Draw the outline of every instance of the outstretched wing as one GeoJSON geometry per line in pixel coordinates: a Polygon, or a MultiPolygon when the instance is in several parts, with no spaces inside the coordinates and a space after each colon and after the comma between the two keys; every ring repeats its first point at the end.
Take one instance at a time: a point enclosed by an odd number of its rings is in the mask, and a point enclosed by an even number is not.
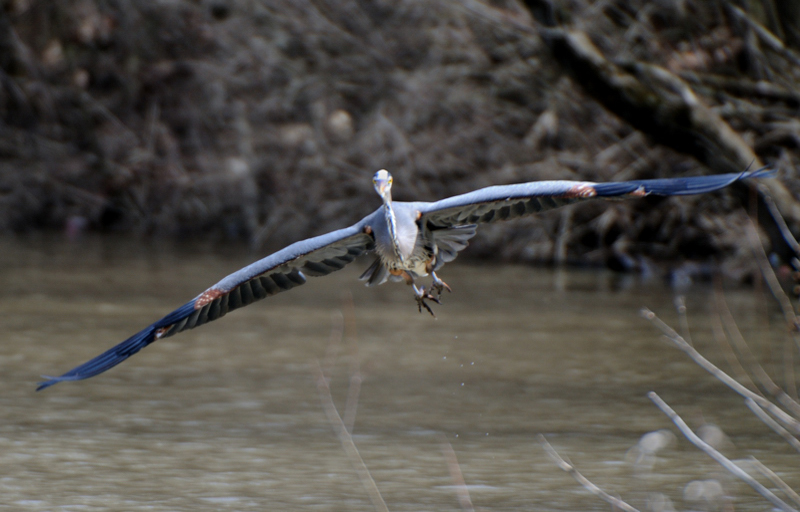
{"type": "Polygon", "coordinates": [[[640,197],[651,194],[666,196],[700,194],[720,189],[742,179],[771,176],[773,172],[765,167],[754,171],[706,176],[600,183],[576,181],[543,181],[501,186],[493,186],[430,203],[423,203],[419,208],[424,220],[435,228],[441,228],[511,219],[552,209],[587,199],[602,198],[640,197]]]}
{"type": "Polygon", "coordinates": [[[363,230],[363,221],[354,226],[295,243],[246,267],[226,277],[186,304],[114,347],[85,363],[59,376],[40,383],[37,390],[43,389],[63,381],[81,380],[97,375],[115,366],[158,339],[176,334],[220,318],[230,311],[250,304],[265,297],[289,290],[306,282],[305,276],[322,276],[343,268],[363,252],[373,248],[374,239],[363,230]]]}

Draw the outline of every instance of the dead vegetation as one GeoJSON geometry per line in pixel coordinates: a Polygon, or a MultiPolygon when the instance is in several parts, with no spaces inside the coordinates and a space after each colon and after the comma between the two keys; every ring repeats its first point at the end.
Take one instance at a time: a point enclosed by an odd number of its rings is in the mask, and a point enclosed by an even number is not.
{"type": "MultiPolygon", "coordinates": [[[[676,331],[646,307],[640,313],[663,334],[664,340],[687,355],[696,365],[726,386],[725,391],[738,394],[743,400],[739,419],[746,421],[746,407],[762,423],[761,428],[735,439],[729,438],[725,431],[731,425],[717,426],[689,403],[673,408],[654,390],[646,395],[674,426],[673,430],[665,419],[664,428],[644,433],[622,460],[606,462],[628,466],[635,484],[625,488],[630,497],[616,495],[614,489],[603,489],[577,468],[582,462],[573,463],[560,454],[569,451],[570,439],[561,432],[536,435],[536,440],[557,468],[570,475],[586,492],[610,505],[612,510],[667,512],[678,510],[726,510],[751,509],[744,501],[748,491],[739,482],[749,487],[775,510],[794,512],[800,511],[800,496],[791,486],[796,479],[791,471],[774,471],[752,454],[745,456],[754,439],[777,435],[796,452],[800,453],[800,402],[797,395],[795,354],[800,347],[799,322],[790,298],[779,288],[772,285],[779,280],[768,263],[755,233],[751,225],[749,242],[765,286],[783,312],[784,335],[776,340],[769,340],[769,318],[781,318],[762,311],[764,323],[755,339],[746,341],[727,303],[720,278],[714,291],[713,332],[720,350],[716,357],[706,357],[713,349],[695,346],[692,340],[684,297],[678,296],[675,301],[680,328],[676,331]],[[696,457],[691,457],[689,467],[677,466],[684,483],[682,488],[650,488],[646,477],[672,471],[664,461],[679,456],[675,430],[698,450],[696,457]],[[704,457],[714,460],[722,470],[700,479],[690,479],[696,468],[704,467],[704,457]],[[677,409],[681,409],[699,425],[693,429],[677,409]],[[560,453],[548,440],[548,436],[562,447],[560,453]]],[[[376,511],[390,510],[379,490],[389,482],[374,478],[352,436],[362,381],[354,308],[349,294],[343,294],[343,312],[333,316],[333,325],[324,361],[312,364],[322,408],[346,456],[376,511]],[[348,381],[343,414],[338,411],[331,393],[333,381],[348,381]],[[350,367],[344,380],[341,374],[334,378],[334,369],[341,358],[350,367]]],[[[452,482],[450,486],[460,509],[466,511],[485,510],[479,505],[491,498],[484,496],[472,500],[469,480],[465,478],[452,445],[439,432],[441,452],[452,482]]],[[[764,461],[771,454],[761,447],[755,451],[764,461]]],[[[568,504],[569,487],[559,489],[568,504]]],[[[753,293],[761,295],[765,288],[757,285],[753,293]]],[[[585,451],[576,456],[586,459],[593,457],[585,451]]],[[[616,408],[613,399],[601,407],[616,408]]],[[[785,449],[778,448],[773,454],[783,454],[785,449]]]]}
{"type": "MultiPolygon", "coordinates": [[[[244,240],[271,248],[350,223],[374,209],[368,175],[385,166],[397,176],[397,198],[430,200],[492,184],[552,178],[603,180],[649,178],[739,170],[755,159],[776,165],[781,177],[765,187],[794,230],[798,229],[797,149],[800,138],[796,13],[781,13],[782,3],[684,0],[673,2],[618,1],[512,2],[364,2],[219,0],[154,4],[103,0],[59,1],[11,0],[0,15],[0,231],[81,228],[244,240]],[[645,104],[654,102],[666,120],[653,129],[652,114],[603,97],[599,80],[582,80],[577,60],[563,61],[552,41],[579,34],[597,50],[602,65],[637,82],[645,104]],[[711,122],[712,131],[669,130],[669,122],[682,122],[687,93],[711,122]],[[663,108],[652,91],[668,93],[663,108]]],[[[524,261],[599,264],[622,269],[648,268],[661,259],[702,261],[721,255],[730,274],[746,275],[743,214],[738,209],[743,189],[703,197],[589,205],[493,228],[474,240],[472,255],[524,261]]],[[[765,225],[776,250],[782,238],[765,225]]]]}
{"type": "MultiPolygon", "coordinates": [[[[653,323],[671,345],[682,351],[700,367],[744,399],[744,405],[770,430],[779,436],[795,451],[800,452],[800,405],[797,394],[795,355],[800,346],[799,321],[790,299],[777,284],[779,280],[770,265],[752,226],[749,240],[764,283],[783,313],[786,333],[779,347],[772,347],[766,339],[746,341],[732,315],[718,281],[715,300],[714,334],[729,369],[726,371],[706,357],[692,343],[684,300],[680,296],[676,302],[682,334],[668,325],[649,309],[642,309],[642,316],[653,323]],[[761,352],[774,351],[781,363],[777,369],[783,375],[771,376],[754,352],[757,346],[761,352]]],[[[706,423],[695,430],[653,390],[647,396],[674,424],[683,436],[706,455],[715,461],[729,474],[747,484],[775,509],[789,512],[800,510],[800,495],[777,474],[753,456],[733,460],[722,452],[729,451],[730,443],[722,429],[706,423]]],[[[734,508],[735,496],[726,495],[723,484],[717,479],[691,481],[684,489],[684,500],[704,502],[707,510],[724,510],[734,508]]],[[[614,509],[633,511],[638,510],[618,497],[612,496],[594,484],[556,451],[541,434],[538,441],[558,467],[569,474],[590,493],[611,504],[614,509]]],[[[637,446],[637,466],[646,457],[652,458],[671,443],[674,436],[667,430],[646,433],[637,446]]],[[[659,492],[657,500],[648,499],[647,510],[675,510],[669,498],[659,492]]],[[[649,471],[652,467],[641,467],[649,471]]]]}

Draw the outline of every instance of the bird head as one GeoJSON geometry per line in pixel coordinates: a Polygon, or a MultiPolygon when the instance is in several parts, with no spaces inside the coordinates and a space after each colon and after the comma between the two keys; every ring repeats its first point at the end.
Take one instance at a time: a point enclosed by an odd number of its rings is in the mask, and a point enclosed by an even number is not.
{"type": "Polygon", "coordinates": [[[390,173],[384,169],[377,171],[373,177],[373,184],[376,191],[385,201],[391,199],[391,195],[392,177],[390,173]]]}

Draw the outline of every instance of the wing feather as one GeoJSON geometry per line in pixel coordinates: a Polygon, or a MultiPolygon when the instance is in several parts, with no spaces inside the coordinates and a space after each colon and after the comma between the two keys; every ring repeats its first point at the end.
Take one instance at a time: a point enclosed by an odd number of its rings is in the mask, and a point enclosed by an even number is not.
{"type": "Polygon", "coordinates": [[[300,286],[306,281],[304,273],[311,276],[322,276],[341,269],[362,253],[373,248],[374,242],[371,236],[363,231],[363,221],[354,226],[295,243],[228,276],[179,308],[105,352],[58,377],[47,377],[46,381],[40,383],[37,390],[41,390],[63,381],[81,380],[100,374],[117,365],[155,341],[204,324],[222,317],[229,312],[269,296],[300,286]]]}
{"type": "Polygon", "coordinates": [[[478,224],[511,219],[544,211],[581,201],[596,198],[638,197],[651,194],[658,195],[687,195],[704,193],[720,189],[742,179],[767,177],[775,173],[771,170],[764,168],[753,171],[705,176],[603,183],[575,181],[543,181],[501,186],[493,186],[430,203],[417,203],[424,219],[434,228],[442,228],[468,224],[478,224]]]}

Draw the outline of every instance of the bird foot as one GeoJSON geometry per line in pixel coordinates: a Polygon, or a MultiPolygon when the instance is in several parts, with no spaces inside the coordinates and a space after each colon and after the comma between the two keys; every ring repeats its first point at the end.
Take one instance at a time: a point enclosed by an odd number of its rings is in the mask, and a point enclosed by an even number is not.
{"type": "MultiPolygon", "coordinates": [[[[438,298],[445,289],[449,292],[452,292],[452,289],[446,283],[433,273],[432,274],[433,280],[431,286],[431,291],[435,291],[438,298]]],[[[436,300],[437,303],[440,303],[439,300],[436,300]]]]}
{"type": "Polygon", "coordinates": [[[415,298],[417,302],[419,312],[421,313],[423,308],[429,312],[435,319],[436,316],[430,307],[425,301],[430,300],[438,304],[442,304],[441,303],[438,297],[426,291],[425,287],[421,286],[418,290],[415,286],[415,298]]]}

